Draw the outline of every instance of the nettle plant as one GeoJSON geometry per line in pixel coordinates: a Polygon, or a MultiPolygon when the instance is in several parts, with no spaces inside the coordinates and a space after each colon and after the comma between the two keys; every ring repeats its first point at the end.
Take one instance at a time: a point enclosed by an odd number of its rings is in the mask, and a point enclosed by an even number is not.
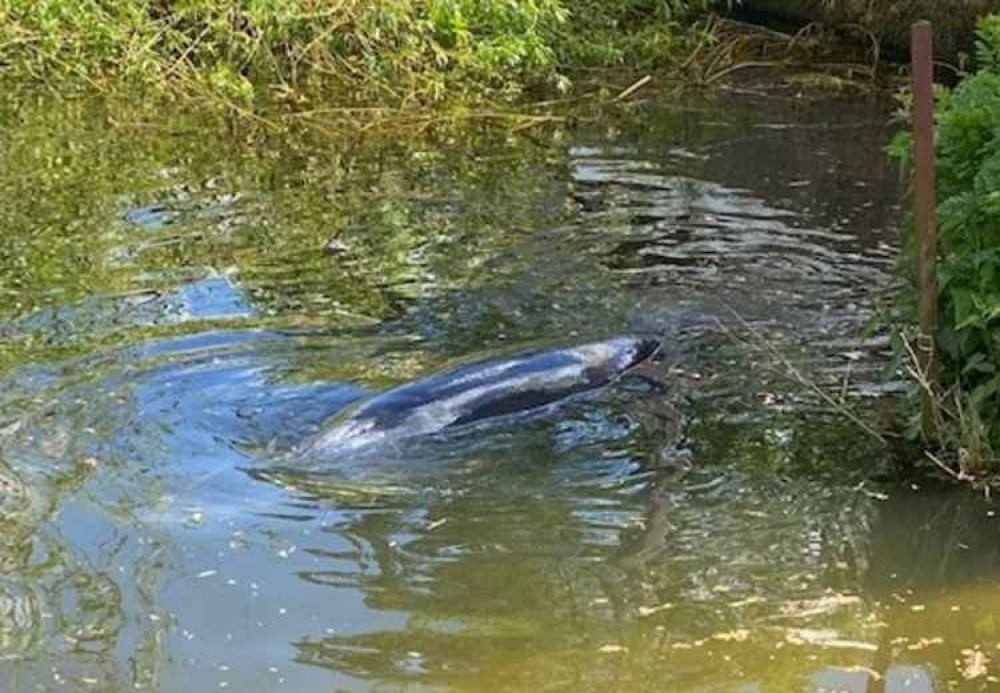
{"type": "MultiPolygon", "coordinates": [[[[958,410],[986,434],[988,447],[1000,451],[1000,15],[990,15],[978,25],[977,70],[953,90],[941,89],[937,93],[936,125],[939,233],[939,314],[938,341],[941,354],[941,383],[945,390],[962,392],[958,410]]],[[[901,132],[890,146],[889,153],[908,167],[912,162],[912,136],[901,132]]],[[[912,223],[905,224],[908,259],[913,262],[916,252],[912,223]]]]}

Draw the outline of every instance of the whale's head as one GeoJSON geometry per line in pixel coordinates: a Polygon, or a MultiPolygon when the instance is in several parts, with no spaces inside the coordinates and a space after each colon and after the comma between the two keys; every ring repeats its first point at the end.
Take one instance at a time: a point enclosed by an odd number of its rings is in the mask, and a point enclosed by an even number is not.
{"type": "Polygon", "coordinates": [[[660,340],[652,337],[640,337],[636,336],[623,338],[624,346],[620,368],[624,371],[652,357],[660,348],[661,344],[660,340]]]}
{"type": "Polygon", "coordinates": [[[661,347],[660,341],[656,338],[641,336],[621,336],[609,340],[578,346],[572,350],[583,362],[590,373],[590,379],[607,382],[653,356],[661,347]]]}
{"type": "Polygon", "coordinates": [[[657,338],[641,336],[621,336],[609,340],[582,345],[570,350],[581,360],[589,372],[592,380],[607,382],[651,357],[659,350],[661,343],[657,338]]]}

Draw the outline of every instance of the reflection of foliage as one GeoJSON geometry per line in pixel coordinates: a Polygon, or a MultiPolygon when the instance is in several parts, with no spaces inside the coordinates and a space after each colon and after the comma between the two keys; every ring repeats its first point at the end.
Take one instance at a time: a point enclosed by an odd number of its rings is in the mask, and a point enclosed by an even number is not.
{"type": "Polygon", "coordinates": [[[116,448],[115,432],[127,427],[128,417],[134,415],[136,405],[129,400],[128,387],[100,379],[109,372],[121,372],[122,365],[115,356],[93,358],[49,371],[28,368],[6,380],[0,394],[0,421],[11,422],[0,428],[0,486],[4,530],[0,546],[0,566],[5,577],[0,583],[0,660],[6,661],[0,685],[53,680],[75,690],[100,682],[109,691],[132,689],[135,684],[157,685],[166,621],[156,617],[157,592],[164,567],[163,555],[169,546],[152,530],[128,538],[106,520],[113,514],[127,526],[134,525],[137,510],[157,498],[158,488],[138,469],[120,471],[121,456],[135,453],[142,442],[141,432],[127,452],[116,448]],[[101,466],[119,471],[118,481],[141,479],[141,488],[132,487],[118,496],[108,488],[100,499],[89,495],[86,489],[101,466]],[[122,652],[129,652],[133,667],[120,667],[122,652]],[[60,373],[55,383],[45,376],[60,373]],[[137,622],[132,616],[136,611],[144,615],[137,622]]]}
{"type": "Polygon", "coordinates": [[[111,129],[106,120],[133,120],[143,115],[120,105],[93,102],[54,104],[46,101],[3,107],[4,120],[13,124],[0,135],[7,157],[0,184],[5,203],[0,212],[4,233],[0,239],[0,317],[20,319],[6,325],[2,362],[25,359],[31,352],[97,338],[130,341],[120,327],[144,329],[177,321],[157,319],[155,312],[171,305],[171,292],[216,270],[230,273],[259,310],[260,324],[278,327],[357,325],[401,315],[414,300],[476,282],[480,264],[527,229],[552,221],[536,214],[559,189],[538,184],[550,153],[526,140],[508,142],[496,135],[471,133],[453,146],[441,147],[429,138],[391,145],[385,141],[356,146],[290,134],[259,149],[242,145],[219,122],[181,117],[149,128],[111,129]],[[347,253],[331,255],[322,250],[331,235],[347,246],[347,253]],[[495,157],[492,166],[484,167],[477,154],[495,157]]]}

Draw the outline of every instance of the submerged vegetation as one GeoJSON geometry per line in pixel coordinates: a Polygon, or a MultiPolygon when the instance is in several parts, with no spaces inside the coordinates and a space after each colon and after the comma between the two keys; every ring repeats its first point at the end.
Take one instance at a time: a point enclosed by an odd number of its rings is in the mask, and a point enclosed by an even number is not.
{"type": "Polygon", "coordinates": [[[303,104],[322,90],[333,90],[337,102],[347,105],[406,105],[485,97],[510,99],[538,86],[567,91],[573,71],[585,67],[664,65],[679,56],[677,44],[697,38],[680,32],[678,21],[716,3],[712,0],[516,0],[482,3],[474,0],[343,0],[337,3],[326,0],[196,0],[111,3],[91,0],[0,0],[0,73],[40,82],[84,85],[104,91],[137,86],[183,93],[207,95],[239,105],[274,99],[303,104]]]}
{"type": "MultiPolygon", "coordinates": [[[[977,70],[953,90],[941,89],[938,94],[937,123],[938,209],[939,219],[939,322],[937,334],[941,361],[942,444],[958,451],[959,470],[967,474],[996,473],[998,466],[996,451],[1000,450],[1000,303],[1000,15],[990,15],[979,24],[977,70]]],[[[906,165],[912,164],[912,137],[906,132],[898,136],[889,151],[906,165]]],[[[912,262],[917,252],[912,225],[907,225],[909,257],[912,262]]]]}

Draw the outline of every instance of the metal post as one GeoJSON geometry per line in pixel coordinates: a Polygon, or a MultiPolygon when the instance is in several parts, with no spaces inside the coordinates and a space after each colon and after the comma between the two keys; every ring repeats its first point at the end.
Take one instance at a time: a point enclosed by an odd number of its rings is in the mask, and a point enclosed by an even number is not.
{"type": "Polygon", "coordinates": [[[922,433],[925,440],[935,440],[939,421],[938,400],[938,357],[936,345],[937,313],[937,231],[933,85],[933,36],[931,22],[921,21],[912,25],[912,81],[914,125],[915,221],[918,244],[917,264],[919,296],[919,328],[916,348],[921,372],[926,380],[922,389],[922,433]]]}

